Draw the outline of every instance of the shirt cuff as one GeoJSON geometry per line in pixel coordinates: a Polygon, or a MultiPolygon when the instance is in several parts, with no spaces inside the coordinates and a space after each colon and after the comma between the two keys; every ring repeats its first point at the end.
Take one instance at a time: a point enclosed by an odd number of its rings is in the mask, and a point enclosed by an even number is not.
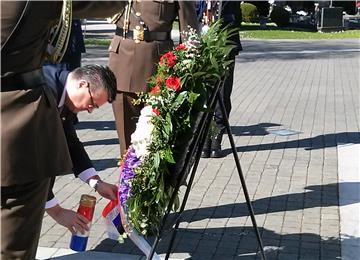
{"type": "Polygon", "coordinates": [[[48,209],[53,207],[57,205],[58,203],[59,205],[59,202],[57,198],[55,197],[51,199],[52,200],[47,201],[45,205],[45,209],[48,209]]]}
{"type": "Polygon", "coordinates": [[[78,176],[83,182],[85,182],[90,178],[98,174],[97,173],[95,169],[95,168],[91,167],[93,168],[89,168],[80,173],[78,176]]]}

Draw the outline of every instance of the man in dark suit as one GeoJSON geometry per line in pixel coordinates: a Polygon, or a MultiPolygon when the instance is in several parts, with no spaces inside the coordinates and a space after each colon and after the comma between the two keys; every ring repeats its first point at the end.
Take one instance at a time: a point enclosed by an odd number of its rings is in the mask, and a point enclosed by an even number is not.
{"type": "MultiPolygon", "coordinates": [[[[73,171],[76,177],[87,183],[93,188],[102,196],[108,199],[112,200],[117,198],[117,187],[102,181],[96,172],[87,153],[86,152],[82,143],[78,138],[74,126],[74,121],[77,112],[84,111],[91,113],[93,109],[98,108],[106,102],[112,102],[116,96],[116,80],[114,75],[108,67],[96,65],[89,65],[78,68],[70,72],[67,68],[67,64],[48,64],[43,67],[43,73],[48,87],[50,88],[58,106],[59,114],[61,119],[73,166],[73,171]]],[[[50,187],[47,201],[45,206],[46,212],[60,224],[66,227],[74,234],[77,230],[82,232],[88,229],[87,225],[88,221],[85,217],[73,211],[61,207],[52,190],[55,179],[53,176],[50,187]]]]}
{"type": "Polygon", "coordinates": [[[113,104],[113,108],[120,145],[120,153],[123,155],[130,144],[131,138],[131,134],[135,131],[137,121],[142,107],[133,104],[133,100],[137,98],[136,92],[147,92],[147,87],[146,82],[150,76],[154,74],[161,55],[171,50],[174,44],[171,38],[171,33],[174,21],[178,16],[180,31],[187,31],[189,26],[198,30],[198,23],[196,17],[195,2],[191,1],[176,1],[172,0],[158,1],[143,1],[131,0],[116,22],[117,28],[109,49],[109,66],[116,75],[118,92],[116,100],[113,104]]]}
{"type": "MultiPolygon", "coordinates": [[[[1,1],[1,227],[1,259],[34,259],[35,257],[49,184],[51,176],[66,174],[71,172],[71,161],[55,102],[45,85],[41,70],[49,40],[50,28],[60,19],[63,1],[1,1]]],[[[74,18],[85,18],[108,17],[120,11],[126,2],[118,2],[103,1],[94,2],[88,1],[74,1],[72,5],[72,13],[74,18]]]]}
{"type": "MultiPolygon", "coordinates": [[[[220,13],[220,18],[223,19],[222,27],[228,26],[229,30],[235,29],[236,31],[229,38],[232,44],[235,44],[236,46],[231,52],[228,58],[230,60],[233,62],[230,67],[227,77],[225,79],[224,85],[220,93],[224,103],[227,117],[229,117],[231,109],[231,94],[233,86],[234,73],[235,61],[235,56],[239,54],[242,49],[239,33],[242,17],[240,5],[240,1],[219,1],[218,5],[220,13]]],[[[216,124],[216,128],[212,137],[208,136],[203,149],[201,156],[204,158],[219,158],[224,156],[223,152],[221,148],[222,137],[226,130],[225,125],[224,118],[222,114],[221,109],[219,104],[217,104],[215,109],[214,116],[214,120],[216,124]]]]}

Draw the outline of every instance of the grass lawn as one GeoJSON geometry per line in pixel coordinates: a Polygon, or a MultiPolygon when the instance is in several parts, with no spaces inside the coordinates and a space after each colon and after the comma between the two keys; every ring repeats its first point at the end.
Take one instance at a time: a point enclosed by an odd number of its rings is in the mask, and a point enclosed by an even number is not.
{"type": "Polygon", "coordinates": [[[267,29],[260,29],[259,24],[243,24],[241,30],[240,34],[242,39],[337,39],[356,38],[360,38],[360,30],[350,30],[335,32],[328,32],[324,33],[302,28],[279,28],[275,25],[271,24],[267,25],[267,29]]]}
{"type": "MultiPolygon", "coordinates": [[[[350,30],[335,32],[328,32],[324,33],[302,28],[280,28],[273,24],[268,24],[266,29],[261,29],[258,24],[243,24],[240,33],[242,39],[341,39],[356,38],[360,39],[360,30],[350,30]]],[[[112,39],[107,39],[85,38],[85,45],[101,45],[108,46],[112,39]]]]}
{"type": "Polygon", "coordinates": [[[85,45],[96,45],[109,46],[111,42],[111,39],[102,39],[90,38],[86,38],[84,39],[85,45]]]}

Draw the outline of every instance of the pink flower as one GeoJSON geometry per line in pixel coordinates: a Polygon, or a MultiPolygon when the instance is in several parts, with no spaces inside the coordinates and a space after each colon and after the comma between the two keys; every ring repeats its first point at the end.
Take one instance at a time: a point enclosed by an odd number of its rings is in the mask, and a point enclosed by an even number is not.
{"type": "Polygon", "coordinates": [[[165,83],[167,87],[167,88],[171,89],[175,91],[177,91],[181,89],[180,82],[180,78],[179,78],[175,76],[171,76],[167,78],[165,83]]]}

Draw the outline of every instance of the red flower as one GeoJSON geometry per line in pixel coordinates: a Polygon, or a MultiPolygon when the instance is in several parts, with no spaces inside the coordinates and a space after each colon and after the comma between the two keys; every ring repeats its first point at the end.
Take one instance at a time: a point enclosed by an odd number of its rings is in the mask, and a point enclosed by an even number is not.
{"type": "Polygon", "coordinates": [[[176,91],[180,90],[181,86],[180,85],[180,78],[179,78],[175,76],[169,76],[171,77],[167,78],[165,83],[168,88],[173,90],[176,91]]]}
{"type": "Polygon", "coordinates": [[[184,44],[179,44],[175,49],[178,51],[185,49],[186,49],[186,45],[184,44]]]}
{"type": "Polygon", "coordinates": [[[160,86],[157,85],[153,87],[152,88],[150,91],[151,94],[158,94],[160,91],[160,86]]]}
{"type": "Polygon", "coordinates": [[[156,116],[159,116],[160,115],[160,111],[156,108],[154,108],[153,107],[152,112],[156,114],[156,116]]]}
{"type": "Polygon", "coordinates": [[[160,62],[158,63],[163,64],[164,64],[171,68],[172,67],[176,64],[176,57],[174,53],[172,52],[169,52],[165,53],[162,57],[161,55],[160,62]]]}

